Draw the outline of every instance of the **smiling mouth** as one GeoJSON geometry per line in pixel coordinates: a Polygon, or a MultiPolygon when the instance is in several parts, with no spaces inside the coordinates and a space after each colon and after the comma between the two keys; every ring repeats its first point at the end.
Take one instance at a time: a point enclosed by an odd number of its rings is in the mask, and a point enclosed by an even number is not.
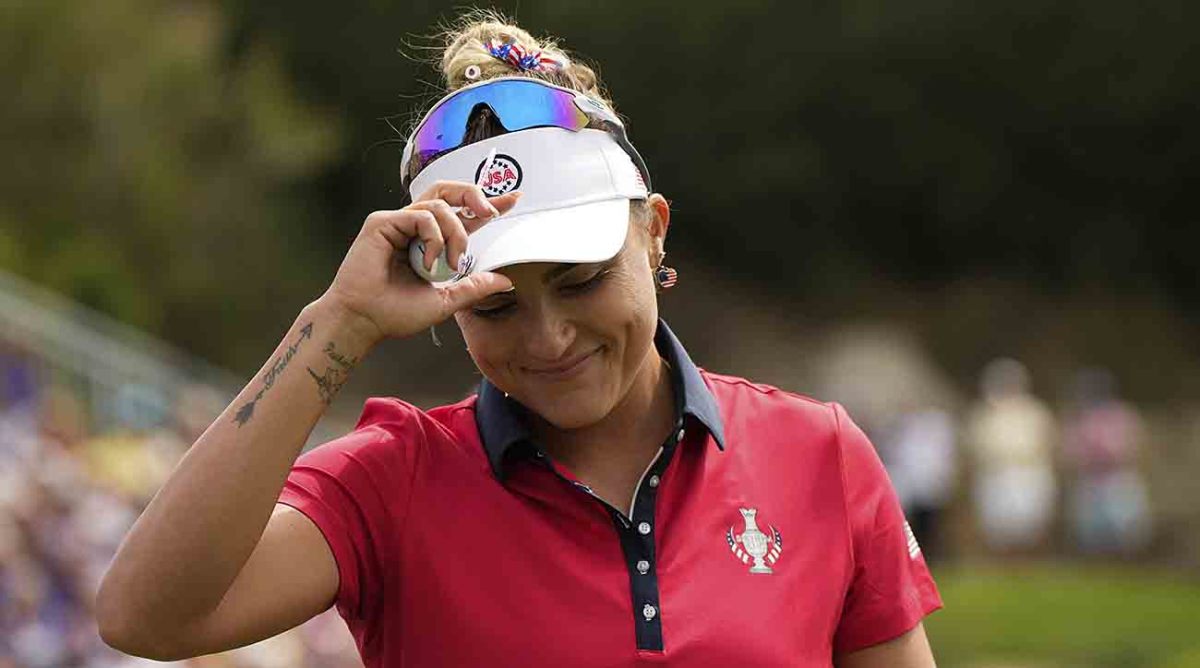
{"type": "Polygon", "coordinates": [[[549,378],[568,376],[580,370],[586,362],[602,349],[599,347],[590,352],[564,365],[548,368],[540,369],[527,367],[527,371],[532,374],[540,377],[549,378]]]}

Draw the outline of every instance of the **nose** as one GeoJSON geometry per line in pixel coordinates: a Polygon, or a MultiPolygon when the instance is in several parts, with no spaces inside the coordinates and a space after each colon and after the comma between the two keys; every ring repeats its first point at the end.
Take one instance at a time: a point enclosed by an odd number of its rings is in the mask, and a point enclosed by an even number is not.
{"type": "Polygon", "coordinates": [[[550,304],[543,303],[531,310],[524,329],[525,347],[531,362],[535,364],[552,364],[561,360],[570,350],[576,334],[576,328],[568,314],[550,304]]]}

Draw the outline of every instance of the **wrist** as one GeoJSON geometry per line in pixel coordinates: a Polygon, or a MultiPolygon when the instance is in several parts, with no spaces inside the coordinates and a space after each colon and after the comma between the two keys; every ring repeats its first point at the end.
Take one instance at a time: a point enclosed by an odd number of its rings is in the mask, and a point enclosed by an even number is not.
{"type": "Polygon", "coordinates": [[[377,325],[368,318],[348,307],[326,293],[304,308],[301,317],[321,324],[321,328],[328,332],[327,337],[336,340],[341,349],[362,359],[383,337],[377,325]]]}

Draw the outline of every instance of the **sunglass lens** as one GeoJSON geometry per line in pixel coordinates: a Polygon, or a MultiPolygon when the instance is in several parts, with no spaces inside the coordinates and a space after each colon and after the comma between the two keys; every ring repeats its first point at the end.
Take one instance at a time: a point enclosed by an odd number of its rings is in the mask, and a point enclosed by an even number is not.
{"type": "Polygon", "coordinates": [[[579,131],[588,125],[589,120],[586,114],[578,108],[572,94],[531,81],[505,80],[463,90],[445,100],[429,114],[414,138],[413,150],[419,157],[422,166],[434,157],[463,143],[471,116],[479,104],[484,104],[490,107],[502,125],[510,131],[549,126],[579,131]]]}

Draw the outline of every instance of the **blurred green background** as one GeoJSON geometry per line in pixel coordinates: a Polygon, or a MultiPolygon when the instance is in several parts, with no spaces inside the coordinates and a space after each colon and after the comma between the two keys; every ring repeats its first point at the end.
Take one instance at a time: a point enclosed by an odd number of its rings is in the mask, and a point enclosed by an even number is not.
{"type": "MultiPolygon", "coordinates": [[[[1001,355],[1024,361],[1035,393],[1060,416],[1069,413],[1077,370],[1107,368],[1145,421],[1137,465],[1147,481],[1155,533],[1136,553],[1083,561],[1066,536],[1064,510],[1041,545],[1015,556],[979,547],[964,464],[946,520],[947,547],[938,571],[947,607],[928,623],[942,666],[1200,666],[1200,485],[1200,287],[1194,257],[1200,239],[1191,187],[1200,168],[1198,3],[870,1],[804,2],[523,2],[495,3],[535,35],[552,34],[597,66],[660,190],[674,203],[668,261],[680,271],[680,286],[662,298],[663,311],[701,366],[845,403],[879,443],[916,395],[959,418],[971,403],[983,365],[1001,355]]],[[[10,0],[0,5],[0,73],[9,97],[0,109],[0,297],[5,297],[0,353],[35,361],[41,425],[69,444],[161,426],[162,419],[143,419],[149,399],[109,402],[119,386],[149,387],[176,421],[175,448],[187,446],[194,428],[263,362],[299,310],[323,291],[367,213],[404,204],[397,177],[404,131],[441,92],[433,34],[463,6],[440,2],[247,2],[243,0],[10,0]],[[123,375],[144,354],[159,364],[147,377],[123,375]]],[[[478,375],[449,324],[439,349],[425,339],[388,343],[358,373],[319,433],[343,431],[368,394],[390,394],[428,406],[463,396],[478,375]]],[[[324,659],[294,659],[289,665],[342,665],[336,640],[324,659]]]]}
{"type": "Polygon", "coordinates": [[[1196,621],[1200,616],[1200,583],[1180,581],[1176,576],[1151,569],[1050,565],[997,567],[972,562],[934,572],[947,608],[927,619],[926,626],[939,666],[983,668],[1122,668],[1132,666],[1163,668],[1192,668],[1200,665],[1200,644],[1196,637],[1196,621]]]}

